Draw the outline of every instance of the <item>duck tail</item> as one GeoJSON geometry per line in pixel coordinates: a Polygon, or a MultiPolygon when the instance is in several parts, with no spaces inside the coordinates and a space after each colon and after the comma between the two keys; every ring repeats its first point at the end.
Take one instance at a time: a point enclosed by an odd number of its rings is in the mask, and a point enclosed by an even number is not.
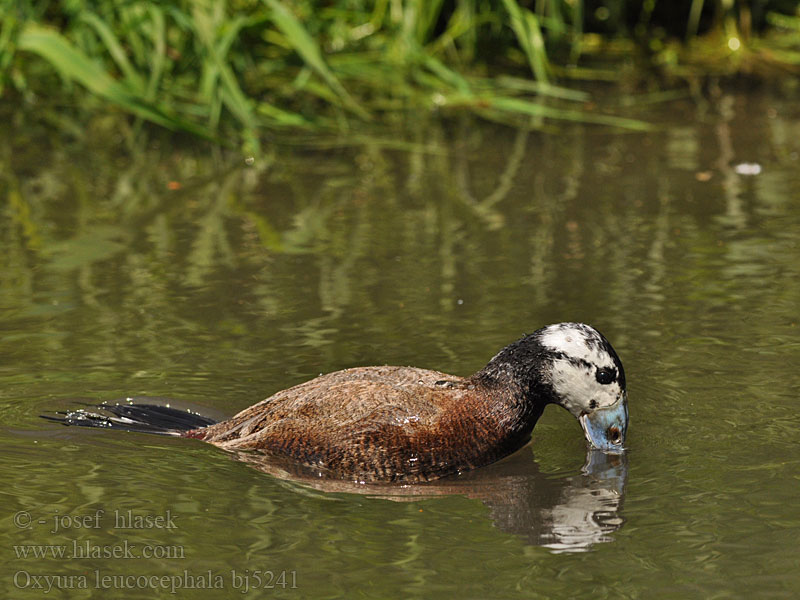
{"type": "Polygon", "coordinates": [[[189,431],[203,428],[216,423],[216,421],[188,410],[176,409],[168,406],[146,403],[126,402],[111,404],[105,403],[91,407],[91,410],[81,409],[57,412],[53,415],[40,415],[42,418],[60,423],[66,426],[75,426],[103,428],[164,435],[183,436],[189,431]]]}

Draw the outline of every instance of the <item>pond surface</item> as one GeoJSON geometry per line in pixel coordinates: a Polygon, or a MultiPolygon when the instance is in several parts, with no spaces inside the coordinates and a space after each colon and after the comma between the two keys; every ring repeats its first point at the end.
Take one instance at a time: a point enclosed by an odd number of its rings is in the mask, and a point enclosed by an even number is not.
{"type": "Polygon", "coordinates": [[[155,595],[194,598],[204,586],[203,597],[363,598],[650,598],[797,597],[800,593],[800,325],[800,103],[779,97],[723,94],[702,107],[688,101],[632,112],[660,125],[649,134],[621,133],[595,127],[570,126],[555,133],[523,132],[471,122],[424,125],[393,140],[368,140],[345,147],[283,148],[248,165],[161,142],[138,148],[134,131],[111,138],[102,117],[83,132],[64,129],[44,143],[37,128],[2,118],[0,254],[0,424],[2,499],[0,589],[6,598],[70,597],[149,598],[155,595]],[[41,413],[137,395],[157,396],[221,419],[281,389],[331,370],[366,364],[414,365],[464,375],[479,369],[502,346],[547,323],[569,320],[591,322],[611,340],[626,366],[631,422],[625,456],[588,453],[579,425],[566,411],[550,406],[534,431],[532,443],[504,462],[420,489],[363,489],[282,479],[200,441],[60,426],[38,418],[41,413]]]}

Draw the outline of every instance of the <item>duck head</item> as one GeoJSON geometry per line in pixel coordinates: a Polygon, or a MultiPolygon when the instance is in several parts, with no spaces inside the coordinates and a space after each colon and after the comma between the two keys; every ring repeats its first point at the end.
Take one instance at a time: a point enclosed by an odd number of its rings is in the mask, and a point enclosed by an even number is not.
{"type": "Polygon", "coordinates": [[[475,377],[489,385],[509,386],[520,390],[522,401],[518,412],[520,429],[529,433],[547,404],[557,404],[565,408],[578,419],[591,446],[606,452],[621,452],[624,448],[628,422],[626,384],[622,363],[610,343],[593,327],[579,323],[559,323],[542,328],[502,349],[475,377]]]}
{"type": "Polygon", "coordinates": [[[609,452],[621,452],[624,447],[628,422],[627,398],[625,376],[622,364],[616,352],[603,335],[591,326],[578,323],[560,323],[545,327],[532,335],[544,351],[545,362],[539,374],[543,384],[550,388],[550,401],[565,408],[579,420],[587,439],[594,448],[609,452]]]}

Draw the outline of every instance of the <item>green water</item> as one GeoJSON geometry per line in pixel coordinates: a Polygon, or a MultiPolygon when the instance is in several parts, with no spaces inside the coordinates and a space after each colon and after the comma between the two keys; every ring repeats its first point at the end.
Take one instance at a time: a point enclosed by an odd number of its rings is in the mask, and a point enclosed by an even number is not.
{"type": "Polygon", "coordinates": [[[141,147],[100,120],[85,130],[46,135],[21,119],[2,119],[0,254],[0,482],[0,592],[7,598],[167,597],[398,598],[793,598],[800,594],[800,420],[797,409],[800,390],[800,104],[775,97],[724,94],[707,106],[680,101],[635,114],[660,124],[652,134],[624,134],[578,125],[557,133],[519,132],[475,123],[426,124],[392,139],[312,149],[287,146],[247,164],[164,141],[141,147]],[[202,442],[59,426],[37,418],[42,412],[133,395],[159,396],[221,418],[270,394],[326,371],[366,364],[404,364],[466,375],[482,366],[499,348],[542,325],[563,320],[589,321],[611,340],[625,364],[630,402],[629,452],[621,459],[588,455],[579,425],[565,411],[551,406],[536,427],[532,444],[504,462],[425,489],[384,493],[281,480],[202,442]],[[150,519],[122,530],[128,515],[150,519]],[[207,593],[170,587],[221,586],[207,593]]]}

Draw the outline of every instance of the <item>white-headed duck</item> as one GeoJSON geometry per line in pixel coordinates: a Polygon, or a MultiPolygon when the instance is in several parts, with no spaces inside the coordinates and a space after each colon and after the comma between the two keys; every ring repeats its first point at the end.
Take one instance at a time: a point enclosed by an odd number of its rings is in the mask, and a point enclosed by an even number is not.
{"type": "Polygon", "coordinates": [[[622,451],[628,424],[625,374],[619,357],[604,336],[587,324],[563,323],[546,326],[501,349],[482,369],[467,378],[411,367],[357,367],[326,374],[277,393],[220,423],[185,411],[147,404],[100,405],[110,416],[79,410],[54,419],[66,424],[119,428],[197,438],[228,450],[257,450],[299,463],[333,477],[366,482],[408,482],[429,481],[492,463],[520,449],[530,438],[532,430],[547,404],[561,405],[578,419],[591,446],[606,451],[622,451]]]}

